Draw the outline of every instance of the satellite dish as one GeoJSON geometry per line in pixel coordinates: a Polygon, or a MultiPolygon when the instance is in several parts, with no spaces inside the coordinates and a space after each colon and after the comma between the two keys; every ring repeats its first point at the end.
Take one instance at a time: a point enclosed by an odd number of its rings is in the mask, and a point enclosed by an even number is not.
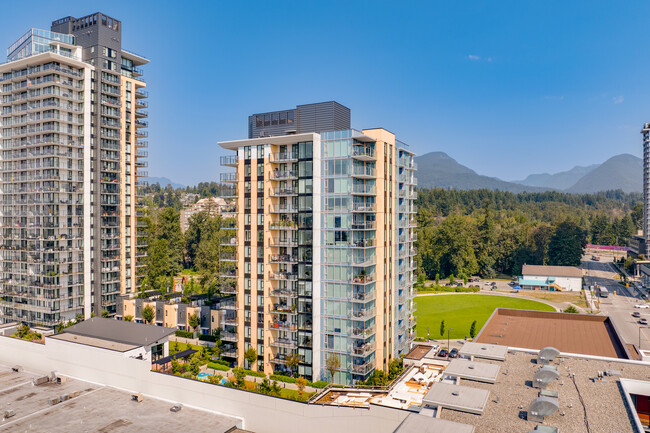
{"type": "Polygon", "coordinates": [[[548,364],[554,360],[561,353],[556,348],[552,347],[545,347],[539,351],[537,361],[540,364],[544,365],[548,364]]]}
{"type": "Polygon", "coordinates": [[[534,421],[543,421],[544,418],[549,416],[556,412],[559,408],[559,404],[557,399],[544,396],[542,396],[535,399],[531,404],[528,411],[527,416],[529,420],[534,421]]]}
{"type": "Polygon", "coordinates": [[[544,366],[535,373],[533,380],[533,386],[541,389],[545,389],[548,384],[553,381],[559,379],[560,376],[557,370],[551,366],[544,366]]]}

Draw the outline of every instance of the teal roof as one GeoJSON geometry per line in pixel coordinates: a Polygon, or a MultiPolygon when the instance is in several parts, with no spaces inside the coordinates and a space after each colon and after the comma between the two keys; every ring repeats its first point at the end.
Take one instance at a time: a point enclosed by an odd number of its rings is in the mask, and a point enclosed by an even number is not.
{"type": "Polygon", "coordinates": [[[525,279],[520,278],[518,282],[519,286],[548,286],[548,283],[544,281],[539,280],[525,279]]]}

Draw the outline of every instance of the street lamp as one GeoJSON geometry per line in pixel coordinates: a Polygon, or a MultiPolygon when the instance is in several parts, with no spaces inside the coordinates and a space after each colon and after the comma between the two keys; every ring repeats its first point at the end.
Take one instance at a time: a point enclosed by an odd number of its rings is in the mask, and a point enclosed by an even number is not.
{"type": "Polygon", "coordinates": [[[448,331],[448,350],[452,350],[450,348],[450,331],[454,329],[453,328],[449,328],[448,331]]]}
{"type": "Polygon", "coordinates": [[[427,341],[431,340],[430,339],[429,334],[429,327],[425,328],[427,329],[427,341]]]}

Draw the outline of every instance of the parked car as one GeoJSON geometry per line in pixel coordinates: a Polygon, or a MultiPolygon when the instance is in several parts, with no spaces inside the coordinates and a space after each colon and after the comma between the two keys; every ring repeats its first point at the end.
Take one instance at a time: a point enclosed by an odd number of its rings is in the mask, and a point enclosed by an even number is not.
{"type": "Polygon", "coordinates": [[[496,286],[497,284],[497,283],[493,281],[493,282],[490,283],[491,286],[496,286]]]}
{"type": "Polygon", "coordinates": [[[643,318],[639,319],[638,323],[642,325],[647,325],[648,323],[647,319],[646,318],[643,318]]]}
{"type": "Polygon", "coordinates": [[[443,349],[439,351],[438,354],[439,357],[446,358],[448,356],[448,352],[447,349],[443,349]]]}
{"type": "Polygon", "coordinates": [[[516,282],[512,281],[508,283],[508,285],[513,286],[517,284],[516,282]]]}
{"type": "Polygon", "coordinates": [[[455,286],[459,287],[463,287],[463,283],[461,282],[455,284],[457,285],[455,286]]]}
{"type": "Polygon", "coordinates": [[[650,308],[647,304],[637,304],[633,306],[635,307],[633,308],[644,309],[650,308]]]}
{"type": "Polygon", "coordinates": [[[458,349],[454,348],[450,351],[449,356],[451,358],[457,358],[458,356],[458,349]]]}
{"type": "Polygon", "coordinates": [[[634,312],[633,311],[632,316],[636,318],[640,318],[641,316],[639,312],[634,312]]]}

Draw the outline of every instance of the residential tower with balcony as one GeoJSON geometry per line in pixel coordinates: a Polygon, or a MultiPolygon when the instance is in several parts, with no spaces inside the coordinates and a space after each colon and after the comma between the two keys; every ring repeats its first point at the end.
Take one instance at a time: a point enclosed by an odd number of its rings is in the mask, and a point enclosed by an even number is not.
{"type": "Polygon", "coordinates": [[[337,356],[340,366],[335,375],[335,382],[348,383],[367,379],[375,369],[385,370],[392,359],[409,350],[415,327],[413,295],[415,222],[415,165],[412,152],[389,131],[383,129],[323,131],[314,126],[314,130],[219,143],[221,147],[234,151],[235,155],[222,157],[222,165],[236,168],[236,173],[223,173],[223,180],[232,182],[236,190],[237,220],[237,252],[230,276],[234,281],[232,311],[225,317],[226,347],[224,355],[244,365],[244,353],[250,346],[256,349],[259,359],[254,368],[268,372],[291,369],[297,360],[297,373],[311,380],[329,379],[326,359],[337,356]]]}

